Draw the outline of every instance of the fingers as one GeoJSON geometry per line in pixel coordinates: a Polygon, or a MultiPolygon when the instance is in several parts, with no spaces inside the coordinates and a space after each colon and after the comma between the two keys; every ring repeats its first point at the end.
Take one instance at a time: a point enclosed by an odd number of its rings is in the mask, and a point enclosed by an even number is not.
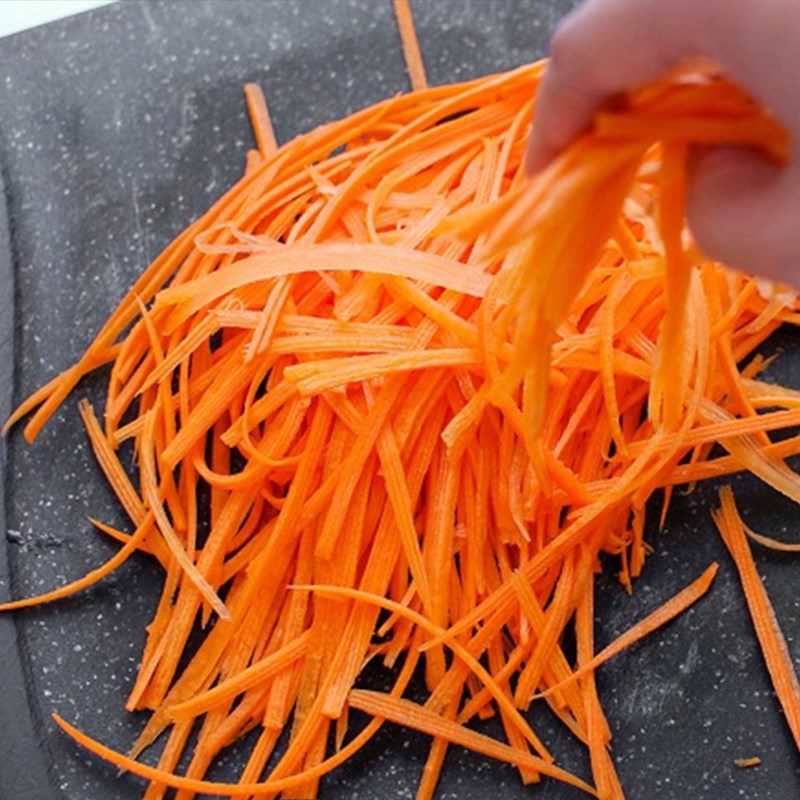
{"type": "Polygon", "coordinates": [[[552,39],[551,60],[537,99],[534,125],[528,146],[527,163],[529,171],[536,171],[589,126],[596,110],[620,93],[657,78],[683,58],[705,56],[717,62],[769,108],[791,129],[800,129],[800,104],[796,103],[797,75],[800,68],[800,3],[793,0],[589,0],[564,20],[552,39]]]}
{"type": "Polygon", "coordinates": [[[755,152],[742,149],[714,149],[705,152],[694,160],[688,208],[689,225],[699,245],[710,257],[742,269],[797,286],[800,264],[797,242],[800,229],[800,176],[797,169],[782,169],[755,152]]]}
{"type": "MultiPolygon", "coordinates": [[[[680,58],[681,50],[661,20],[670,16],[658,0],[589,0],[561,23],[552,40],[549,66],[536,100],[534,126],[529,140],[526,165],[529,171],[534,172],[546,165],[555,155],[588,127],[596,110],[620,92],[656,78],[680,58]]],[[[683,0],[672,0],[676,6],[683,5],[683,0]]]]}
{"type": "MultiPolygon", "coordinates": [[[[711,59],[776,115],[796,142],[800,139],[800,104],[797,100],[797,76],[800,72],[800,3],[795,0],[588,0],[560,24],[551,44],[551,60],[536,100],[535,117],[525,162],[529,172],[538,171],[590,125],[596,110],[622,93],[655,79],[685,58],[702,57],[711,59]]],[[[780,169],[754,152],[741,150],[708,151],[696,160],[690,194],[689,223],[700,246],[712,258],[795,285],[800,285],[796,248],[800,232],[800,165],[780,169]]]]}

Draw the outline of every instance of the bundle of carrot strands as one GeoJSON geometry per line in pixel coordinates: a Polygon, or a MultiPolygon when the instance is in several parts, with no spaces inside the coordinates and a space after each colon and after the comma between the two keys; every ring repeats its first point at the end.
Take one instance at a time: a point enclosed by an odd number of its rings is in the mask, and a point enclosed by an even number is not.
{"type": "MultiPolygon", "coordinates": [[[[129,755],[114,752],[58,719],[62,728],[96,754],[149,780],[148,800],[175,789],[182,800],[201,792],[235,797],[314,797],[322,776],[355,754],[387,720],[423,731],[434,738],[417,797],[432,797],[448,746],[456,744],[515,765],[526,784],[547,775],[606,799],[624,797],[609,752],[610,737],[593,676],[606,660],[688,608],[709,589],[716,564],[599,653],[594,644],[594,583],[602,552],[618,557],[625,585],[640,574],[647,550],[644,534],[646,500],[661,488],[666,512],[674,486],[747,470],[800,502],[800,480],[783,461],[800,450],[800,436],[772,443],[767,432],[800,424],[798,393],[757,380],[765,361],[751,354],[782,322],[798,323],[796,299],[701,258],[682,230],[686,148],[695,143],[745,144],[783,158],[787,146],[779,127],[727,82],[711,76],[676,75],[632,97],[624,109],[600,115],[594,130],[533,181],[526,182],[522,160],[533,100],[543,63],[467,83],[426,89],[388,100],[276,148],[264,99],[254,86],[246,92],[259,150],[249,152],[243,178],[164,250],[136,282],[79,361],[24,402],[9,423],[32,413],[24,432],[31,441],[83,376],[111,364],[102,422],[85,401],[79,409],[98,462],[132,522],[130,534],[95,523],[123,545],[113,559],[84,578],[50,594],[4,606],[5,610],[64,597],[98,581],[138,551],[158,560],[166,576],[127,709],[153,712],[129,755]],[[589,751],[593,787],[559,767],[522,712],[541,699],[589,751]],[[202,779],[220,752],[254,728],[258,737],[238,782],[225,784],[202,779]],[[399,670],[388,694],[352,688],[366,662],[376,657],[399,670]],[[499,714],[507,742],[493,740],[466,725],[499,714]],[[423,669],[429,695],[422,705],[403,696],[415,670],[423,669]],[[157,767],[137,758],[164,735],[157,767]],[[349,730],[350,708],[372,716],[365,728],[349,730]],[[560,644],[568,628],[578,644],[574,663],[560,644]],[[189,636],[199,623],[205,639],[189,653],[189,636]],[[288,726],[289,744],[279,756],[272,751],[288,726]],[[176,774],[193,733],[189,767],[176,774]],[[133,453],[133,478],[123,467],[133,453]],[[728,452],[712,458],[715,442],[728,452]]],[[[767,611],[738,522],[727,500],[718,519],[763,623],[767,611]]],[[[773,622],[758,624],[785,708],[798,709],[796,688],[773,622]]]]}

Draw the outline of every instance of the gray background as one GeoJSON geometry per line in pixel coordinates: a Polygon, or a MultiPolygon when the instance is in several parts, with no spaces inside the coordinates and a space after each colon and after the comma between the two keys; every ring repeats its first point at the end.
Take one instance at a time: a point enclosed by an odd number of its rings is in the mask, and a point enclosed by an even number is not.
{"type": "MultiPolygon", "coordinates": [[[[74,360],[135,276],[163,245],[239,176],[250,141],[241,91],[243,81],[259,80],[266,92],[280,141],[408,87],[389,0],[285,0],[141,3],[129,0],[0,41],[0,402],[0,413],[74,360]]],[[[783,800],[798,796],[799,763],[760,661],[735,575],[708,517],[716,492],[709,485],[688,496],[677,495],[664,533],[648,532],[656,550],[630,599],[613,578],[614,564],[600,580],[598,639],[603,645],[717,559],[723,565],[711,594],[668,628],[600,670],[599,688],[614,734],[613,756],[630,799],[658,800],[678,798],[783,800]],[[737,770],[732,759],[756,755],[764,760],[757,770],[737,770]]],[[[124,714],[121,702],[131,684],[161,577],[145,558],[135,558],[102,585],[74,599],[0,620],[0,798],[118,800],[139,796],[142,784],[88,758],[55,730],[48,716],[54,710],[111,745],[125,750],[143,724],[142,716],[124,714]]],[[[2,456],[6,533],[0,540],[0,596],[22,596],[46,590],[81,575],[114,552],[86,521],[87,514],[124,524],[83,441],[72,396],[32,448],[14,431],[2,456]]],[[[567,0],[412,0],[429,79],[434,84],[512,67],[541,55],[556,20],[573,4],[567,0]]],[[[367,750],[323,783],[322,798],[411,798],[426,754],[425,738],[388,725],[367,750]]],[[[490,797],[568,800],[583,796],[551,781],[524,789],[514,770],[452,748],[442,780],[440,797],[472,799],[490,797]]],[[[795,588],[800,569],[793,558],[760,551],[756,554],[796,661],[800,659],[800,609],[795,588]]],[[[800,535],[796,508],[752,479],[735,480],[737,496],[752,527],[788,540],[800,535]]],[[[531,716],[561,764],[586,775],[585,755],[543,712],[531,716]]],[[[787,350],[767,375],[798,387],[798,336],[788,331],[769,342],[764,351],[787,350]]],[[[234,751],[211,774],[233,778],[243,756],[234,751]]],[[[105,375],[86,381],[77,394],[99,399],[105,375]]],[[[365,685],[380,686],[387,676],[376,669],[364,678],[365,685]]]]}

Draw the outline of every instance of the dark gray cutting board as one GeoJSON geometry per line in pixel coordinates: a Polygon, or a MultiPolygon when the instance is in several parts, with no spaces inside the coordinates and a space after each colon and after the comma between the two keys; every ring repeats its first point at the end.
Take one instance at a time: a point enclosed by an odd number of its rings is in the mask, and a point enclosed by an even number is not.
{"type": "MultiPolygon", "coordinates": [[[[265,89],[281,141],[407,87],[389,0],[228,1],[121,3],[0,41],[0,308],[0,413],[74,359],[136,275],[164,244],[239,176],[250,138],[241,91],[243,81],[259,80],[265,89]]],[[[600,670],[600,691],[614,734],[613,754],[629,797],[636,800],[784,800],[800,795],[800,766],[757,651],[737,581],[708,516],[715,489],[706,486],[690,496],[677,496],[664,534],[649,531],[656,550],[629,599],[609,573],[600,580],[598,640],[605,643],[716,560],[723,565],[711,594],[668,628],[600,670]],[[761,767],[743,772],[732,760],[755,755],[763,759],[761,767]]],[[[145,558],[136,558],[96,589],[70,601],[0,619],[0,800],[120,800],[137,797],[142,785],[87,757],[56,731],[48,716],[54,710],[112,746],[125,750],[143,724],[143,717],[124,714],[121,703],[133,679],[160,575],[145,558]]],[[[0,536],[0,596],[23,596],[59,585],[106,559],[114,548],[92,531],[85,515],[124,524],[82,439],[73,396],[31,449],[15,431],[4,453],[5,536],[0,536]]],[[[541,55],[556,19],[572,5],[571,0],[432,0],[413,3],[429,78],[436,84],[508,68],[541,55]]],[[[323,799],[411,798],[426,754],[425,738],[387,725],[369,748],[323,783],[323,799]]],[[[513,770],[453,748],[442,779],[440,797],[473,800],[490,797],[569,800],[583,796],[551,781],[524,789],[513,770]]],[[[757,557],[796,661],[800,661],[800,602],[796,588],[800,565],[790,557],[759,551],[757,557]]],[[[735,481],[741,505],[753,527],[789,540],[800,536],[797,508],[749,478],[735,481]]],[[[538,709],[531,716],[563,765],[586,774],[584,754],[538,709]]],[[[800,385],[800,339],[787,332],[766,347],[786,351],[767,374],[796,387],[800,385]]],[[[234,752],[212,774],[233,779],[242,757],[234,752]]],[[[78,393],[98,400],[105,376],[85,382],[78,393]]],[[[375,671],[365,681],[379,686],[387,677],[375,671]]]]}

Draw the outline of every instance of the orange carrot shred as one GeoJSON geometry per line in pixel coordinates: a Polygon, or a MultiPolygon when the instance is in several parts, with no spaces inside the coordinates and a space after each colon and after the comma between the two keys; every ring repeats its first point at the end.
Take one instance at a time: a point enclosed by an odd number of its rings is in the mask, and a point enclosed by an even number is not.
{"type": "MultiPolygon", "coordinates": [[[[244,87],[257,150],[247,152],[243,177],[146,267],[79,361],[24,400],[6,427],[30,416],[23,434],[32,440],[84,376],[110,364],[103,418],[83,399],[77,404],[95,459],[135,532],[93,523],[120,546],[106,563],[60,589],[0,605],[3,612],[69,597],[103,579],[137,551],[149,554],[164,576],[126,708],[148,716],[127,756],[112,750],[56,717],[57,724],[88,751],[148,781],[144,800],[195,796],[314,798],[325,775],[359,752],[387,720],[432,737],[416,796],[433,799],[453,745],[514,766],[524,784],[556,779],[603,800],[625,800],[595,672],[606,661],[676,618],[710,591],[716,564],[601,650],[595,642],[596,576],[610,562],[629,593],[651,552],[647,527],[653,495],[662,488],[661,522],[679,494],[674,487],[745,470],[800,503],[800,479],[785,460],[800,453],[800,435],[779,436],[800,424],[800,392],[758,378],[770,362],[755,351],[781,324],[800,324],[800,302],[792,291],[704,259],[686,226],[687,154],[695,144],[758,147],[779,164],[788,158],[788,139],[778,123],[730,81],[692,66],[665,76],[599,114],[593,127],[535,177],[525,174],[525,140],[545,62],[458,84],[428,88],[408,0],[393,1],[412,91],[277,145],[265,97],[256,83],[244,87]],[[536,699],[589,754],[593,786],[559,767],[524,709],[536,699]],[[252,742],[245,765],[232,783],[205,780],[231,748],[252,742]],[[395,673],[389,693],[353,688],[376,657],[395,673]],[[494,740],[465,726],[494,715],[501,738],[494,740]],[[404,696],[417,672],[425,677],[419,704],[404,696]],[[160,754],[146,765],[139,756],[163,736],[160,754]],[[575,631],[575,661],[563,637],[575,631]]],[[[764,657],[792,733],[800,746],[800,695],[791,663],[746,541],[790,552],[800,549],[748,530],[725,489],[715,520],[736,564],[764,657]]]]}
{"type": "Polygon", "coordinates": [[[427,89],[427,81],[411,10],[409,0],[393,0],[395,14],[407,69],[413,91],[427,89]]]}
{"type": "Polygon", "coordinates": [[[738,571],[750,614],[773,685],[796,745],[800,750],[800,685],[789,655],[787,646],[752,556],[742,522],[735,504],[732,490],[727,486],[720,490],[721,508],[713,512],[714,520],[738,571]]]}
{"type": "Polygon", "coordinates": [[[275,154],[278,148],[266,100],[260,86],[255,83],[247,83],[243,87],[254,135],[259,152],[264,160],[275,154]]]}

